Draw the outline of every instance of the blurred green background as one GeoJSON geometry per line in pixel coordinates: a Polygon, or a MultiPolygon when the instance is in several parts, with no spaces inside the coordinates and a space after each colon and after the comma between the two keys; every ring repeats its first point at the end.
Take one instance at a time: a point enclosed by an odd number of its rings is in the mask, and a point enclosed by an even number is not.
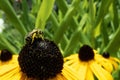
{"type": "MultiPolygon", "coordinates": [[[[8,49],[9,50],[14,54],[18,54],[22,47],[25,43],[25,38],[28,33],[34,29],[37,28],[41,29],[44,33],[44,38],[46,38],[55,42],[59,47],[64,57],[68,56],[74,53],[77,53],[80,47],[85,44],[89,45],[95,49],[101,54],[106,51],[110,53],[110,55],[116,57],[120,58],[120,0],[0,0],[0,50],[4,49],[8,49]]],[[[113,75],[115,78],[115,80],[119,80],[120,78],[120,67],[119,70],[114,72],[113,75]]]]}
{"type": "Polygon", "coordinates": [[[61,51],[65,57],[70,55],[71,54],[78,52],[78,50],[83,44],[87,44],[100,52],[98,53],[102,53],[105,51],[109,52],[112,56],[114,56],[119,57],[120,55],[120,35],[120,0],[57,0],[49,2],[45,2],[44,5],[40,5],[42,4],[42,0],[0,0],[0,22],[1,22],[0,26],[2,30],[1,32],[0,30],[0,49],[6,49],[10,50],[13,54],[18,54],[22,47],[25,43],[25,36],[36,27],[38,26],[38,28],[42,29],[44,33],[44,37],[48,39],[53,40],[59,47],[61,51]],[[40,22],[40,20],[37,21],[38,17],[39,11],[42,12],[43,10],[43,12],[39,18],[43,19],[44,20],[40,22]],[[45,6],[44,7],[40,9],[41,6],[45,6]],[[46,8],[45,5],[49,5],[46,8]],[[39,26],[43,25],[43,28],[39,26]],[[40,24],[43,22],[45,24],[40,24]]]}

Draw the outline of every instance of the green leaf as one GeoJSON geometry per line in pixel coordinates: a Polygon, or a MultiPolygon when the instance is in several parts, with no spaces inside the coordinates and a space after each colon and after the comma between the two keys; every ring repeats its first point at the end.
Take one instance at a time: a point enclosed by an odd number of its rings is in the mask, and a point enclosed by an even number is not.
{"type": "Polygon", "coordinates": [[[17,52],[15,48],[12,44],[10,44],[10,42],[7,39],[4,38],[4,36],[1,35],[0,33],[1,40],[0,43],[3,43],[2,45],[3,45],[3,47],[7,48],[8,50],[10,50],[13,54],[16,54],[17,52]],[[4,44],[4,45],[3,44],[4,44]]]}
{"type": "Polygon", "coordinates": [[[103,50],[108,43],[109,41],[109,36],[107,30],[107,26],[104,21],[101,23],[101,34],[102,38],[101,36],[102,40],[100,52],[101,54],[103,50]]]}
{"type": "Polygon", "coordinates": [[[114,34],[114,36],[110,41],[104,50],[105,52],[109,52],[112,56],[116,56],[118,54],[116,54],[120,47],[120,43],[119,45],[120,39],[120,24],[117,30],[114,34]]]}
{"type": "Polygon", "coordinates": [[[83,34],[82,29],[84,25],[87,20],[87,14],[84,14],[79,24],[79,25],[72,35],[69,41],[69,42],[65,48],[64,53],[63,55],[65,56],[63,57],[70,56],[68,55],[73,54],[74,50],[75,50],[77,45],[80,43],[84,44],[91,45],[89,41],[85,35],[83,34]]]}
{"type": "MultiPolygon", "coordinates": [[[[69,41],[66,35],[64,35],[63,38],[60,43],[60,48],[61,46],[62,51],[64,51],[66,46],[67,46],[69,41]]],[[[64,53],[63,52],[63,54],[64,54],[64,53]]]]}
{"type": "Polygon", "coordinates": [[[29,12],[29,8],[28,4],[26,0],[22,0],[22,11],[23,13],[21,17],[22,19],[23,24],[25,25],[25,30],[26,28],[27,32],[31,31],[31,27],[32,27],[30,20],[29,12]]]}
{"type": "Polygon", "coordinates": [[[55,43],[57,44],[62,40],[60,39],[64,37],[63,36],[68,27],[67,23],[69,23],[69,22],[72,17],[70,16],[74,15],[72,13],[74,12],[74,8],[70,8],[67,12],[64,18],[60,24],[59,27],[56,32],[54,38],[55,43]],[[61,37],[60,38],[60,36],[61,36],[61,37]]]}
{"type": "Polygon", "coordinates": [[[119,17],[118,12],[117,5],[116,5],[118,1],[114,0],[113,5],[113,11],[114,15],[113,22],[115,29],[117,29],[119,25],[119,17]]]}
{"type": "Polygon", "coordinates": [[[42,0],[32,0],[32,8],[31,12],[34,14],[38,14],[37,13],[40,7],[41,1],[42,0]]]}
{"type": "Polygon", "coordinates": [[[80,1],[78,0],[76,0],[71,6],[68,10],[63,19],[59,26],[59,27],[56,32],[54,36],[54,40],[57,45],[61,40],[63,38],[64,34],[67,30],[69,26],[68,24],[75,14],[77,10],[76,10],[78,7],[80,1]]]}
{"type": "Polygon", "coordinates": [[[40,7],[37,17],[35,25],[36,28],[41,28],[39,29],[44,30],[46,22],[52,11],[54,4],[55,0],[43,0],[40,7]]]}
{"type": "Polygon", "coordinates": [[[0,7],[5,13],[9,20],[20,33],[24,36],[25,36],[27,32],[25,28],[25,27],[17,16],[17,13],[16,15],[15,11],[11,5],[9,1],[10,0],[0,0],[0,7]]]}
{"type": "Polygon", "coordinates": [[[120,78],[120,65],[119,65],[117,70],[113,71],[112,75],[114,79],[115,80],[119,80],[120,78]]]}
{"type": "Polygon", "coordinates": [[[101,5],[99,9],[98,16],[97,16],[94,28],[98,26],[97,25],[100,23],[98,22],[102,22],[101,21],[104,17],[108,11],[110,4],[115,0],[102,0],[101,3],[101,5]]]}
{"type": "Polygon", "coordinates": [[[56,17],[54,13],[52,12],[48,20],[52,22],[52,30],[56,31],[56,30],[59,26],[59,24],[56,17]]]}
{"type": "Polygon", "coordinates": [[[95,20],[95,9],[94,5],[93,0],[89,0],[89,15],[90,19],[90,23],[93,27],[95,20]]]}
{"type": "Polygon", "coordinates": [[[62,12],[64,16],[65,15],[68,9],[68,5],[67,5],[65,0],[56,0],[56,3],[62,12]],[[61,5],[62,5],[62,6],[61,7],[61,5]]]}
{"type": "Polygon", "coordinates": [[[80,43],[84,44],[91,45],[88,39],[87,38],[81,31],[77,30],[78,31],[75,31],[70,39],[70,40],[66,47],[64,51],[64,55],[63,53],[64,57],[70,56],[68,55],[73,54],[74,50],[75,50],[77,45],[80,43]]]}

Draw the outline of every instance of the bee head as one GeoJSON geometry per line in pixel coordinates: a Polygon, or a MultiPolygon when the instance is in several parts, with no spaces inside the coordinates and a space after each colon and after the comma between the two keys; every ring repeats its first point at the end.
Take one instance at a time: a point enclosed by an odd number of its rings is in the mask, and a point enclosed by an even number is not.
{"type": "Polygon", "coordinates": [[[42,38],[43,40],[43,32],[42,31],[38,29],[34,29],[32,32],[28,33],[29,34],[25,37],[26,43],[32,43],[33,42],[35,38],[42,38]]]}

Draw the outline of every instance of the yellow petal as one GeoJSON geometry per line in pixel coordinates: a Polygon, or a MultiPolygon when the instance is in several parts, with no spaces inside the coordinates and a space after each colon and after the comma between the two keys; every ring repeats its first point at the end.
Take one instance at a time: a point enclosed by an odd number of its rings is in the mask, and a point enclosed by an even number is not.
{"type": "Polygon", "coordinates": [[[10,80],[12,76],[13,78],[14,76],[14,75],[20,71],[19,67],[14,68],[16,69],[11,70],[3,75],[0,76],[0,80],[10,80]]]}
{"type": "Polygon", "coordinates": [[[90,67],[87,68],[86,79],[84,80],[94,80],[94,77],[92,72],[90,68],[90,67]]]}
{"type": "Polygon", "coordinates": [[[70,65],[70,67],[71,67],[76,71],[78,72],[80,66],[80,62],[77,61],[70,65]]]}
{"type": "Polygon", "coordinates": [[[9,64],[8,65],[4,65],[0,66],[0,76],[1,76],[15,69],[17,69],[15,68],[19,65],[9,64]]]}
{"type": "Polygon", "coordinates": [[[20,80],[19,76],[20,78],[20,74],[18,74],[20,70],[17,59],[18,55],[14,55],[10,61],[5,62],[1,62],[0,65],[0,80],[18,80],[19,79],[20,80]],[[12,78],[17,78],[15,79],[12,78]]]}
{"type": "Polygon", "coordinates": [[[90,67],[92,71],[99,80],[113,80],[113,78],[111,74],[100,66],[100,65],[93,61],[90,65],[90,67]]]}
{"type": "Polygon", "coordinates": [[[63,77],[64,75],[66,79],[69,80],[80,80],[78,75],[77,72],[70,67],[66,65],[64,65],[64,67],[62,71],[63,77]]]}
{"type": "Polygon", "coordinates": [[[74,54],[69,56],[63,59],[66,61],[67,60],[73,60],[77,58],[78,58],[78,54],[74,54]]]}
{"type": "Polygon", "coordinates": [[[114,69],[118,69],[118,64],[114,61],[110,60],[111,64],[113,65],[114,69]]]}
{"type": "Polygon", "coordinates": [[[79,68],[78,73],[80,77],[79,76],[80,80],[85,80],[87,70],[87,66],[89,65],[82,63],[84,64],[79,65],[79,68]]]}
{"type": "Polygon", "coordinates": [[[108,61],[102,61],[101,60],[100,65],[104,67],[104,69],[105,69],[111,73],[113,71],[113,67],[111,63],[108,61]]]}
{"type": "Polygon", "coordinates": [[[22,74],[22,72],[15,72],[15,74],[8,79],[10,80],[21,80],[22,74]]]}
{"type": "Polygon", "coordinates": [[[78,58],[78,54],[74,54],[70,56],[65,58],[64,60],[65,60],[64,64],[67,65],[73,65],[77,63],[75,62],[79,62],[78,58]]]}
{"type": "Polygon", "coordinates": [[[68,61],[67,61],[63,64],[69,65],[73,64],[75,61],[74,60],[70,60],[68,61]]]}
{"type": "Polygon", "coordinates": [[[105,69],[111,73],[113,71],[113,67],[110,61],[108,60],[110,59],[107,59],[98,54],[96,54],[95,59],[95,61],[103,67],[105,68],[103,69],[105,69]]]}
{"type": "Polygon", "coordinates": [[[110,57],[110,59],[116,62],[120,63],[120,60],[116,58],[112,57],[110,57]]]}

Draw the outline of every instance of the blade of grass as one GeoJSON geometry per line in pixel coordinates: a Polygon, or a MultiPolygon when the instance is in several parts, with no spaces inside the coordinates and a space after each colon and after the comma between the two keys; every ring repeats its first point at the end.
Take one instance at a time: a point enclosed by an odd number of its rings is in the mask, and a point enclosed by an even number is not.
{"type": "Polygon", "coordinates": [[[98,16],[97,15],[96,20],[94,28],[98,26],[97,25],[100,23],[98,22],[102,22],[101,21],[104,17],[108,11],[109,7],[113,1],[114,0],[102,0],[101,5],[99,9],[98,16]]]}
{"type": "Polygon", "coordinates": [[[63,53],[64,57],[70,56],[68,55],[73,54],[74,50],[75,50],[77,45],[80,43],[84,44],[91,45],[89,41],[86,36],[82,33],[83,32],[78,30],[76,31],[75,31],[70,39],[70,40],[66,47],[64,51],[64,55],[63,53]]]}
{"type": "MultiPolygon", "coordinates": [[[[65,15],[69,7],[67,4],[68,3],[64,0],[56,0],[56,3],[61,11],[63,15],[65,15]],[[61,7],[61,5],[62,5],[62,6],[61,7]]],[[[74,28],[76,28],[74,27],[78,25],[73,17],[71,20],[70,18],[69,26],[72,26],[70,27],[74,28]]],[[[73,2],[74,2],[74,1],[73,0],[73,2]]],[[[79,10],[79,9],[78,8],[78,10],[79,10]]],[[[80,9],[80,11],[81,11],[81,10],[80,9]]]]}
{"type": "Polygon", "coordinates": [[[48,17],[48,21],[51,21],[52,23],[52,30],[55,31],[59,26],[59,24],[57,19],[53,12],[52,12],[49,18],[48,17]]]}
{"type": "Polygon", "coordinates": [[[118,1],[114,0],[113,3],[113,13],[114,15],[113,22],[115,30],[118,28],[119,24],[119,17],[118,12],[117,5],[116,5],[118,1]]]}
{"type": "Polygon", "coordinates": [[[0,50],[5,49],[6,46],[5,45],[1,40],[0,42],[0,50]]]}
{"type": "Polygon", "coordinates": [[[114,36],[110,41],[104,50],[104,52],[109,52],[110,54],[110,55],[114,56],[118,55],[116,54],[120,47],[119,43],[120,41],[120,36],[119,38],[120,34],[120,24],[119,26],[114,35],[114,36]]]}
{"type": "Polygon", "coordinates": [[[66,57],[70,55],[71,54],[73,54],[73,52],[76,47],[77,44],[78,46],[79,42],[79,34],[80,36],[79,31],[75,31],[71,37],[69,41],[69,42],[65,48],[63,56],[66,57]]]}
{"type": "Polygon", "coordinates": [[[59,27],[56,32],[54,36],[54,40],[57,45],[61,40],[62,39],[64,34],[68,27],[68,24],[72,18],[72,16],[75,14],[77,7],[78,9],[79,1],[80,0],[76,0],[73,4],[74,5],[70,5],[72,6],[70,7],[65,15],[65,16],[59,26],[59,27]]]}
{"type": "Polygon", "coordinates": [[[22,17],[22,21],[27,31],[27,32],[31,31],[31,27],[32,27],[29,17],[29,10],[28,5],[26,0],[22,0],[22,11],[23,13],[21,19],[22,17]]]}
{"type": "Polygon", "coordinates": [[[32,8],[31,12],[36,15],[40,7],[41,1],[42,0],[32,0],[32,8]]]}
{"type": "Polygon", "coordinates": [[[1,35],[5,37],[5,40],[6,38],[8,42],[12,45],[13,45],[17,52],[19,52],[20,51],[22,46],[23,46],[23,43],[19,41],[21,40],[16,39],[16,37],[12,35],[7,36],[4,34],[1,35]],[[13,40],[14,40],[14,41],[13,42],[13,40]]]}
{"type": "MultiPolygon", "coordinates": [[[[53,12],[51,14],[49,18],[48,21],[51,21],[52,22],[52,27],[51,27],[53,31],[55,32],[59,26],[59,25],[57,18],[54,14],[53,12]]],[[[65,46],[67,45],[68,41],[67,37],[64,35],[63,38],[59,47],[63,50],[64,50],[65,46]]],[[[52,35],[51,39],[53,39],[53,35],[52,35]]],[[[47,33],[48,35],[50,34],[47,33]]],[[[45,30],[46,31],[47,29],[45,30]]],[[[47,31],[48,32],[48,31],[47,31]]]]}
{"type": "Polygon", "coordinates": [[[68,39],[65,34],[63,37],[63,38],[60,43],[60,46],[63,52],[65,50],[66,44],[67,46],[69,41],[68,39]]]}
{"type": "Polygon", "coordinates": [[[69,54],[73,54],[73,53],[76,48],[76,47],[79,43],[80,41],[82,44],[86,44],[91,45],[89,41],[85,35],[83,34],[82,29],[84,25],[87,20],[87,14],[84,14],[79,24],[79,27],[77,27],[76,31],[73,33],[69,41],[69,42],[65,48],[64,53],[64,57],[71,55],[69,54]]]}
{"type": "MultiPolygon", "coordinates": [[[[62,14],[62,15],[66,15],[67,12],[68,11],[68,8],[71,8],[71,7],[74,4],[75,0],[74,1],[73,0],[71,4],[68,5],[67,2],[65,0],[61,0],[61,1],[57,0],[56,3],[58,5],[58,7],[60,10],[62,14]],[[62,6],[61,6],[62,5],[62,6]]],[[[65,26],[68,26],[71,27],[71,29],[75,30],[78,27],[78,21],[77,20],[75,20],[75,18],[73,17],[71,19],[70,18],[68,22],[69,24],[66,24],[65,26]]],[[[79,6],[80,5],[80,1],[78,2],[79,4],[78,7],[80,8],[76,10],[75,12],[77,11],[81,13],[83,13],[81,12],[82,10],[80,9],[81,8],[81,6],[79,6]]],[[[61,37],[61,40],[63,41],[61,37]]],[[[64,16],[63,16],[64,17],[64,16]]],[[[71,17],[71,16],[70,16],[71,17]]],[[[62,20],[63,20],[63,19],[62,20]]],[[[61,22],[60,22],[61,23],[61,22]]],[[[60,41],[61,42],[61,41],[60,41]]]]}
{"type": "Polygon", "coordinates": [[[100,52],[101,54],[103,51],[103,50],[108,43],[109,41],[109,36],[107,30],[107,25],[104,20],[101,25],[101,30],[102,40],[100,52]]]}
{"type": "Polygon", "coordinates": [[[12,52],[14,54],[18,53],[17,52],[14,46],[10,44],[10,43],[7,39],[3,38],[5,37],[0,34],[1,40],[1,42],[3,42],[6,48],[12,52]]]}
{"type": "Polygon", "coordinates": [[[90,23],[93,27],[95,20],[95,7],[93,1],[94,0],[89,0],[89,13],[90,17],[91,21],[90,19],[90,23]]]}
{"type": "Polygon", "coordinates": [[[54,12],[52,12],[47,21],[46,25],[46,29],[44,31],[45,36],[49,38],[47,39],[53,39],[53,37],[54,31],[58,28],[58,24],[59,25],[55,15],[54,16],[54,12]]]}
{"type": "MultiPolygon", "coordinates": [[[[113,1],[114,0],[102,0],[101,3],[100,7],[99,8],[98,13],[93,25],[91,27],[90,33],[88,33],[92,36],[90,36],[90,40],[92,43],[94,48],[96,48],[96,44],[94,44],[94,43],[96,39],[96,37],[100,35],[100,31],[101,24],[104,18],[108,11],[110,6],[113,1]],[[98,34],[97,30],[96,32],[97,29],[99,32],[98,34]],[[97,34],[95,33],[97,32],[97,34]]],[[[93,22],[92,21],[92,23],[93,23],[93,22]]]]}
{"type": "Polygon", "coordinates": [[[56,3],[61,11],[62,11],[62,14],[65,15],[68,9],[68,6],[65,0],[56,0],[56,3]],[[62,5],[62,6],[61,7],[61,5],[62,5]]]}
{"type": "MultiPolygon", "coordinates": [[[[93,0],[89,0],[89,5],[88,3],[89,7],[89,29],[88,34],[91,34],[93,32],[93,28],[95,21],[95,10],[93,0]]],[[[89,35],[91,39],[90,39],[94,46],[94,41],[93,43],[94,39],[93,41],[94,37],[93,35],[89,35]]]]}
{"type": "Polygon", "coordinates": [[[120,78],[120,65],[118,65],[118,69],[112,72],[112,77],[113,75],[114,80],[119,80],[120,78]]]}
{"type": "Polygon", "coordinates": [[[67,29],[68,28],[67,24],[71,18],[72,14],[73,16],[74,8],[70,8],[67,12],[64,18],[60,24],[54,36],[54,40],[57,45],[60,41],[62,37],[63,38],[64,33],[67,29]],[[60,36],[61,36],[61,37],[60,38],[60,36]]]}
{"type": "Polygon", "coordinates": [[[9,1],[10,0],[0,0],[0,7],[5,13],[9,20],[20,33],[24,36],[25,36],[27,32],[24,26],[20,20],[17,16],[14,10],[9,1]]]}
{"type": "Polygon", "coordinates": [[[46,34],[48,38],[51,39],[53,38],[53,36],[46,28],[44,31],[45,36],[46,34]]]}
{"type": "Polygon", "coordinates": [[[39,29],[44,30],[46,21],[50,15],[52,11],[54,4],[55,0],[43,0],[39,9],[36,21],[35,26],[35,28],[41,28],[39,29]]]}
{"type": "MultiPolygon", "coordinates": [[[[59,26],[59,24],[57,19],[53,12],[52,12],[49,18],[50,21],[52,21],[52,30],[55,32],[59,26]]],[[[64,50],[65,46],[66,44],[67,46],[68,41],[67,37],[64,35],[60,45],[61,49],[64,50]]],[[[53,36],[50,38],[53,39],[53,36]]]]}

